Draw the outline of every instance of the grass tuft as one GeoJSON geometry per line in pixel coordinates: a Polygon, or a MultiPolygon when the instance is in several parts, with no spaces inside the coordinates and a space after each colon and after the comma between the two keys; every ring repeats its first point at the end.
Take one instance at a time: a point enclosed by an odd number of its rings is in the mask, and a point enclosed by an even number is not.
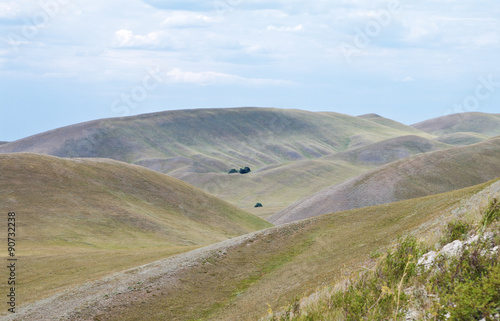
{"type": "Polygon", "coordinates": [[[490,203],[488,208],[485,213],[482,221],[481,224],[484,228],[488,226],[495,221],[500,219],[500,203],[495,197],[490,203]]]}

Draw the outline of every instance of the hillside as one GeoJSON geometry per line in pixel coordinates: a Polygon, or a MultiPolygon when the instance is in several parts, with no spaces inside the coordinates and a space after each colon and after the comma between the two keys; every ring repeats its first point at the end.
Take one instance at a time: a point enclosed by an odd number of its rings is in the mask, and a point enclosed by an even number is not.
{"type": "Polygon", "coordinates": [[[444,116],[428,120],[412,125],[415,128],[425,132],[440,136],[445,134],[460,133],[476,133],[491,137],[500,135],[500,114],[490,114],[475,112],[463,113],[444,116]]]}
{"type": "Polygon", "coordinates": [[[372,170],[379,166],[404,158],[421,153],[447,148],[451,146],[417,136],[410,135],[390,139],[358,148],[315,159],[301,160],[281,165],[270,166],[254,171],[247,175],[232,175],[213,173],[207,173],[203,174],[191,173],[180,176],[179,178],[231,203],[237,204],[246,210],[260,217],[265,218],[281,210],[297,201],[313,194],[331,185],[372,170]],[[264,208],[256,208],[252,207],[258,202],[264,204],[264,208]]]}
{"type": "Polygon", "coordinates": [[[398,122],[381,116],[377,114],[371,113],[372,114],[367,114],[358,116],[358,119],[359,118],[373,122],[387,127],[394,128],[392,129],[408,132],[409,135],[421,135],[421,130],[414,127],[408,126],[404,124],[398,122]]]}
{"type": "Polygon", "coordinates": [[[281,224],[323,214],[392,202],[435,194],[470,186],[500,177],[500,136],[481,143],[422,154],[398,161],[329,187],[307,198],[301,200],[268,218],[273,224],[281,224]]]}
{"type": "Polygon", "coordinates": [[[334,160],[341,160],[358,165],[379,166],[417,154],[440,150],[452,147],[452,146],[444,143],[438,142],[418,136],[411,135],[394,138],[375,143],[359,148],[343,152],[340,152],[323,158],[323,159],[334,160]]]}
{"type": "Polygon", "coordinates": [[[264,221],[181,181],[142,167],[104,159],[66,159],[36,154],[19,153],[15,154],[0,154],[0,211],[4,213],[14,211],[18,213],[18,254],[23,266],[19,295],[27,302],[89,280],[195,248],[272,226],[264,221]],[[58,277],[47,277],[43,274],[54,275],[58,277]]]}
{"type": "Polygon", "coordinates": [[[451,145],[463,146],[468,145],[474,144],[488,139],[489,137],[485,135],[480,134],[471,132],[460,132],[456,133],[447,134],[440,136],[435,139],[436,141],[451,145]]]}
{"type": "Polygon", "coordinates": [[[298,160],[316,158],[347,149],[362,136],[364,145],[390,138],[416,133],[429,138],[433,136],[407,126],[403,128],[392,128],[355,117],[334,113],[317,113],[304,111],[263,108],[235,108],[233,109],[207,109],[171,111],[121,118],[98,120],[57,129],[6,144],[0,147],[0,153],[17,152],[32,152],[64,157],[102,157],[142,165],[164,173],[168,173],[175,176],[187,173],[227,172],[230,168],[249,166],[256,169],[298,160]]]}
{"type": "Polygon", "coordinates": [[[265,315],[270,308],[274,311],[296,298],[315,291],[317,287],[344,279],[351,271],[371,265],[370,254],[382,253],[396,242],[398,235],[409,234],[431,240],[450,220],[476,214],[494,197],[500,197],[500,183],[496,181],[462,190],[390,204],[326,215],[260,231],[133,269],[50,298],[22,309],[19,314],[4,318],[8,320],[38,321],[60,319],[89,320],[255,320],[265,315]]]}

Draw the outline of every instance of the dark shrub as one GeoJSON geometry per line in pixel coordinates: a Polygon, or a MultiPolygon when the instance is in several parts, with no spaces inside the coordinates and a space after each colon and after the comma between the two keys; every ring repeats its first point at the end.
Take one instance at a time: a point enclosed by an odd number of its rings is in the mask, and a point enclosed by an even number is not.
{"type": "Polygon", "coordinates": [[[260,203],[258,203],[254,206],[255,208],[262,207],[264,206],[260,203]]]}
{"type": "Polygon", "coordinates": [[[228,173],[229,174],[237,173],[239,172],[235,169],[231,169],[228,173]]]}
{"type": "Polygon", "coordinates": [[[246,168],[240,168],[239,173],[242,174],[246,174],[251,172],[251,169],[248,167],[244,167],[246,168]]]}

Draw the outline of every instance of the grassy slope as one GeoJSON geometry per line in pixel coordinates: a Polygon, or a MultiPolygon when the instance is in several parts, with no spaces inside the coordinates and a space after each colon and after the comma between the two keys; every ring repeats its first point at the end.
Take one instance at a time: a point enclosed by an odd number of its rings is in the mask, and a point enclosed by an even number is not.
{"type": "Polygon", "coordinates": [[[403,135],[417,131],[421,136],[430,137],[430,135],[407,126],[406,128],[392,128],[358,118],[334,113],[316,113],[297,110],[289,110],[258,108],[236,108],[234,109],[208,109],[173,111],[122,118],[108,119],[79,124],[55,130],[10,143],[0,148],[0,152],[18,152],[22,151],[42,153],[65,157],[104,157],[132,163],[139,162],[166,173],[183,172],[225,172],[231,167],[249,166],[256,169],[267,166],[303,159],[315,158],[347,149],[353,136],[364,135],[371,138],[369,143],[403,135]]]}
{"type": "Polygon", "coordinates": [[[362,115],[358,116],[359,118],[373,122],[384,126],[408,132],[408,134],[417,135],[421,135],[421,130],[415,128],[410,126],[405,125],[396,121],[386,118],[380,116],[376,114],[365,114],[367,115],[362,115]]]}
{"type": "Polygon", "coordinates": [[[69,160],[43,155],[19,153],[0,155],[0,212],[17,211],[18,232],[17,239],[22,278],[19,283],[19,293],[23,303],[49,295],[64,288],[170,255],[268,227],[270,224],[258,218],[181,181],[142,167],[107,160],[79,159],[69,160]]]}
{"type": "Polygon", "coordinates": [[[481,183],[496,178],[500,176],[500,137],[477,144],[464,147],[460,147],[418,155],[392,163],[339,184],[331,186],[305,199],[300,201],[268,218],[271,223],[280,224],[327,213],[380,204],[445,192],[481,183]]]}
{"type": "MultiPolygon", "coordinates": [[[[303,198],[331,185],[369,170],[389,159],[394,160],[414,153],[394,152],[388,157],[389,151],[377,151],[384,159],[373,162],[350,164],[354,156],[346,160],[341,158],[323,159],[323,156],[353,148],[366,146],[384,140],[412,134],[430,138],[434,136],[405,125],[381,118],[377,122],[335,113],[316,113],[297,110],[288,110],[261,108],[235,108],[174,111],[123,118],[101,120],[62,128],[30,137],[0,147],[0,152],[25,151],[50,154],[58,156],[103,157],[137,164],[168,174],[200,188],[263,218],[267,217],[303,198]],[[254,170],[250,175],[226,175],[228,169],[249,166],[254,170]],[[257,202],[264,203],[264,208],[253,208],[257,202]]],[[[383,144],[375,146],[385,149],[383,144]]],[[[386,146],[394,150],[396,146],[386,146]]]]}
{"type": "Polygon", "coordinates": [[[492,137],[500,135],[500,114],[489,114],[474,112],[472,113],[465,113],[449,115],[425,121],[412,125],[415,128],[436,135],[440,135],[456,133],[469,133],[471,132],[481,134],[490,137],[492,137]]]}
{"type": "Polygon", "coordinates": [[[450,147],[450,146],[417,136],[410,135],[389,139],[363,147],[342,152],[316,159],[302,160],[281,165],[270,166],[246,175],[232,175],[211,173],[207,174],[193,174],[183,175],[179,178],[203,189],[221,198],[229,201],[260,217],[265,218],[303,198],[307,197],[335,183],[339,183],[347,179],[361,174],[387,163],[416,154],[450,147]],[[258,202],[264,204],[264,208],[252,208],[258,202]]]}
{"type": "Polygon", "coordinates": [[[259,232],[249,241],[227,250],[226,254],[214,256],[203,264],[195,265],[172,277],[178,280],[175,287],[159,288],[147,282],[141,286],[150,291],[139,300],[131,302],[126,298],[106,311],[101,310],[98,316],[100,320],[252,320],[264,315],[269,304],[274,310],[296,297],[300,297],[319,286],[344,276],[343,274],[364,264],[372,251],[391,245],[398,235],[411,232],[426,233],[441,228],[452,210],[463,200],[486,188],[488,184],[423,198],[322,216],[259,232]]]}
{"type": "Polygon", "coordinates": [[[445,134],[435,139],[436,141],[452,145],[469,145],[481,142],[486,140],[490,137],[481,134],[470,132],[459,132],[457,133],[445,134]]]}

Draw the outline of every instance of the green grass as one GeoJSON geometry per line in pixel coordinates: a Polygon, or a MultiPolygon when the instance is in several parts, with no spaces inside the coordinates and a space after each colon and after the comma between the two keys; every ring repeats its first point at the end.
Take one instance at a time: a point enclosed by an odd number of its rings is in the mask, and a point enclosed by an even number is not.
{"type": "Polygon", "coordinates": [[[46,155],[22,154],[0,154],[0,211],[6,213],[12,211],[17,212],[17,252],[20,263],[20,281],[19,292],[21,305],[43,298],[67,288],[129,268],[271,226],[271,224],[181,181],[141,167],[109,160],[76,159],[71,161],[46,155]]]}

